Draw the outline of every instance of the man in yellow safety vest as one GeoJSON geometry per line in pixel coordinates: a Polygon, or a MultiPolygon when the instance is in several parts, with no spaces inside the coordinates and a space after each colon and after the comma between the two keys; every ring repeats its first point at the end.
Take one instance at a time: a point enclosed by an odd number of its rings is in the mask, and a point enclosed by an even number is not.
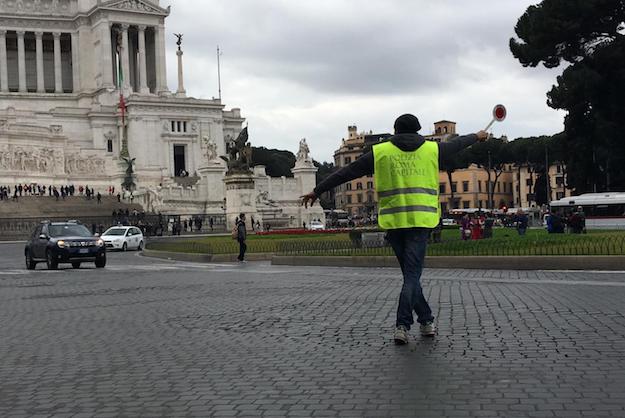
{"type": "Polygon", "coordinates": [[[405,344],[409,341],[407,333],[414,322],[412,312],[416,312],[422,336],[433,337],[436,333],[432,312],[423,292],[420,282],[426,250],[427,241],[431,230],[439,224],[440,218],[439,193],[439,162],[479,141],[484,141],[489,137],[486,131],[459,137],[443,143],[428,141],[417,133],[422,127],[415,115],[405,114],[396,119],[394,126],[395,134],[387,141],[374,145],[372,151],[365,154],[349,165],[335,172],[316,187],[314,191],[302,197],[302,205],[313,204],[321,194],[341,184],[363,176],[373,174],[379,201],[378,220],[379,226],[387,231],[387,238],[395,253],[400,265],[404,280],[399,300],[394,340],[396,344],[405,344]]]}

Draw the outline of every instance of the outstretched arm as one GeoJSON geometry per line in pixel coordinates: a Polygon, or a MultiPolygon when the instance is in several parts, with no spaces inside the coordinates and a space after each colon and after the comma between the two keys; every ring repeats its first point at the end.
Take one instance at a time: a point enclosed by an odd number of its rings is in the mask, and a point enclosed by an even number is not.
{"type": "Polygon", "coordinates": [[[439,162],[443,161],[448,158],[477,142],[482,142],[488,139],[489,135],[486,131],[480,131],[477,133],[464,136],[457,137],[447,142],[443,142],[439,143],[439,162]]]}
{"type": "Polygon", "coordinates": [[[301,197],[302,199],[302,204],[307,207],[310,202],[311,207],[319,196],[329,190],[344,183],[363,176],[373,174],[374,166],[374,161],[373,152],[368,152],[360,157],[352,163],[347,166],[342,168],[328,177],[315,188],[313,192],[307,194],[301,197]]]}

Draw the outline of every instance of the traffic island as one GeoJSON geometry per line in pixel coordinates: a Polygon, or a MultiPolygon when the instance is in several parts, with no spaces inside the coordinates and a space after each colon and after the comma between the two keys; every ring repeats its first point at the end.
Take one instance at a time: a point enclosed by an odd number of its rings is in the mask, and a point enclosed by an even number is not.
{"type": "MultiPolygon", "coordinates": [[[[531,270],[591,270],[620,271],[625,270],[625,256],[427,256],[425,263],[425,268],[452,269],[531,270]]],[[[317,256],[277,255],[272,258],[272,265],[311,266],[356,267],[400,267],[395,256],[339,256],[323,257],[317,256]]]]}
{"type": "MultiPolygon", "coordinates": [[[[161,251],[148,249],[144,249],[142,253],[143,256],[177,261],[203,263],[212,263],[237,262],[238,254],[212,254],[190,253],[167,251],[161,251]]],[[[252,253],[246,254],[245,259],[248,261],[270,261],[274,255],[273,253],[252,253]]]]}

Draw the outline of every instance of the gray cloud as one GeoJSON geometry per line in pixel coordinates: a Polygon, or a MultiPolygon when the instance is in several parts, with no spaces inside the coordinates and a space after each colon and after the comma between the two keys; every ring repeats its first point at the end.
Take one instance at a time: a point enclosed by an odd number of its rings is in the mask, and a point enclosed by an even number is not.
{"type": "MultiPolygon", "coordinates": [[[[542,69],[524,69],[512,58],[507,45],[517,19],[532,2],[528,0],[472,1],[379,0],[367,2],[355,0],[320,0],[313,2],[298,2],[283,0],[220,2],[186,0],[172,3],[172,14],[166,21],[168,32],[185,32],[185,67],[187,92],[198,97],[217,96],[215,46],[220,44],[224,50],[223,63],[224,102],[229,106],[240,107],[249,120],[254,142],[295,149],[299,137],[307,136],[317,159],[329,159],[349,123],[358,123],[363,130],[389,128],[396,114],[414,110],[427,124],[439,119],[455,119],[468,129],[478,129],[495,101],[504,101],[520,111],[515,114],[532,115],[531,124],[517,120],[506,127],[515,129],[508,135],[515,136],[554,132],[561,129],[562,115],[545,107],[545,92],[555,80],[555,72],[542,69]]],[[[169,37],[169,86],[175,86],[175,57],[173,53],[173,37],[169,37]]]]}

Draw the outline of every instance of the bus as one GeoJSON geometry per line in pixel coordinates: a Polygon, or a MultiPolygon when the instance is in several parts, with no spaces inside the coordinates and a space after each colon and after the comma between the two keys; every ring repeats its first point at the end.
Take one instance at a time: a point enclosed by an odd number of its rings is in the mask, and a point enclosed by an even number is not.
{"type": "Polygon", "coordinates": [[[590,193],[577,196],[566,197],[556,201],[552,201],[550,205],[552,211],[562,217],[567,219],[569,215],[577,211],[580,206],[583,210],[585,216],[587,229],[625,229],[625,192],[608,192],[604,193],[590,193]]]}

